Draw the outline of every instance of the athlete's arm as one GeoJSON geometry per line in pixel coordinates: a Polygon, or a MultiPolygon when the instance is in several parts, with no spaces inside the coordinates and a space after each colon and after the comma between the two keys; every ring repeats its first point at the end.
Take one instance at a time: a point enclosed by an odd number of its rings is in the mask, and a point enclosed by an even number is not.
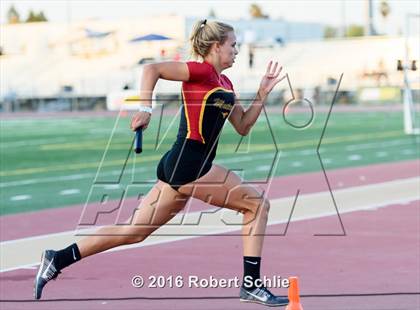
{"type": "Polygon", "coordinates": [[[281,71],[282,67],[277,70],[278,63],[276,62],[272,70],[272,61],[269,62],[266,73],[263,77],[261,81],[259,89],[256,97],[252,103],[246,111],[245,110],[238,100],[236,100],[234,107],[231,113],[230,112],[229,120],[235,129],[239,134],[244,136],[248,134],[253,125],[254,125],[260,114],[264,103],[267,97],[277,83],[281,81],[285,77],[278,78],[281,71]]]}
{"type": "Polygon", "coordinates": [[[255,123],[262,109],[265,100],[267,95],[257,95],[250,107],[245,111],[244,107],[240,104],[239,100],[235,100],[235,104],[233,109],[229,116],[229,120],[235,129],[240,135],[245,136],[247,135],[252,127],[255,123]]]}
{"type": "Polygon", "coordinates": [[[144,68],[143,78],[150,76],[159,78],[167,80],[178,81],[189,81],[189,72],[187,64],[183,62],[173,62],[167,61],[169,62],[163,62],[145,65],[144,68]]]}
{"type": "Polygon", "coordinates": [[[162,62],[160,63],[148,64],[144,66],[143,71],[140,90],[140,96],[142,104],[146,105],[151,106],[152,93],[156,84],[158,79],[162,79],[176,81],[189,81],[189,71],[186,63],[180,62],[162,62]]]}
{"type": "MultiPolygon", "coordinates": [[[[160,63],[148,64],[144,66],[140,89],[140,103],[145,106],[152,107],[152,94],[156,84],[159,79],[162,79],[176,81],[188,81],[190,76],[187,64],[182,62],[162,62],[160,63]]],[[[135,130],[140,127],[146,129],[150,120],[150,113],[146,112],[138,112],[132,117],[131,126],[132,130],[135,130]]]]}

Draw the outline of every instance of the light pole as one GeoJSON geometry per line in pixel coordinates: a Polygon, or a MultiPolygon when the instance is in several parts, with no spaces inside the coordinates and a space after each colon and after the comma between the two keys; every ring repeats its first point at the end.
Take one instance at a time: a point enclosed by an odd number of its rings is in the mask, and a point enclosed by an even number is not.
{"type": "Polygon", "coordinates": [[[373,0],[365,0],[366,10],[366,22],[365,29],[366,35],[372,36],[370,35],[376,35],[376,32],[374,28],[373,15],[374,10],[373,9],[373,0]]]}

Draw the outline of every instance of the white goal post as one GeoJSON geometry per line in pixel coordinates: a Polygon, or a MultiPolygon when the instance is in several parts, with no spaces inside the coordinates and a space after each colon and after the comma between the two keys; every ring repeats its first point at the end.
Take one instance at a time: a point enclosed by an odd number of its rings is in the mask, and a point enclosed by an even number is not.
{"type": "Polygon", "coordinates": [[[402,67],[404,79],[403,100],[404,122],[404,130],[406,134],[420,134],[420,117],[418,112],[418,108],[413,101],[412,89],[409,78],[409,71],[414,70],[415,62],[414,63],[410,60],[409,56],[409,43],[408,43],[410,35],[410,20],[413,18],[417,18],[417,23],[420,18],[420,14],[407,14],[406,17],[405,42],[405,56],[404,63],[402,67]]]}

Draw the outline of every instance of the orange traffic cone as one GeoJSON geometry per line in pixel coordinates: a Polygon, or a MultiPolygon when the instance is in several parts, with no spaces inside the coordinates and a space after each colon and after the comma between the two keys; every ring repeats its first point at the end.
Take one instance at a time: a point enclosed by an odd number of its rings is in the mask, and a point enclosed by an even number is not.
{"type": "Polygon", "coordinates": [[[289,283],[290,285],[288,289],[288,293],[289,303],[285,310],[303,310],[303,308],[300,302],[299,292],[298,281],[298,277],[289,277],[289,283]]]}

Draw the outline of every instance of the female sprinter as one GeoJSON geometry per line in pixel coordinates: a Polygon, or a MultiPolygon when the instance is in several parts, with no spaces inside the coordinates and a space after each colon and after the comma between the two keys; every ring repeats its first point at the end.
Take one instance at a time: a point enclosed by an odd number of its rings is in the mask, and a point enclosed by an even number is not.
{"type": "Polygon", "coordinates": [[[204,20],[195,25],[190,38],[193,54],[202,58],[204,62],[167,62],[145,65],[142,79],[140,96],[142,100],[140,112],[134,115],[131,124],[132,131],[140,127],[146,129],[150,121],[152,92],[159,78],[169,80],[182,81],[182,98],[183,104],[178,135],[173,147],[162,158],[157,168],[158,181],[142,201],[139,209],[130,221],[130,225],[110,226],[99,229],[98,236],[89,236],[59,251],[48,250],[44,251],[35,282],[34,294],[37,300],[41,297],[42,290],[46,283],[57,276],[62,269],[83,258],[118,246],[140,242],[161,226],[168,222],[179,211],[183,209],[189,197],[205,200],[210,196],[213,205],[240,211],[243,215],[243,224],[244,280],[240,290],[240,300],[272,306],[286,305],[289,299],[273,295],[264,287],[257,284],[261,282],[260,275],[261,255],[269,208],[269,202],[265,200],[259,190],[243,182],[239,176],[223,167],[212,163],[215,156],[220,132],[227,118],[240,135],[247,135],[259,116],[266,98],[278,82],[281,69],[275,64],[269,63],[266,73],[262,78],[256,98],[246,110],[235,99],[232,82],[220,72],[232,66],[238,52],[236,48],[236,38],[232,26],[219,22],[208,22],[204,20]],[[146,223],[151,218],[151,224],[145,225],[139,223],[146,223]],[[157,206],[152,202],[158,201],[157,206]]]}

